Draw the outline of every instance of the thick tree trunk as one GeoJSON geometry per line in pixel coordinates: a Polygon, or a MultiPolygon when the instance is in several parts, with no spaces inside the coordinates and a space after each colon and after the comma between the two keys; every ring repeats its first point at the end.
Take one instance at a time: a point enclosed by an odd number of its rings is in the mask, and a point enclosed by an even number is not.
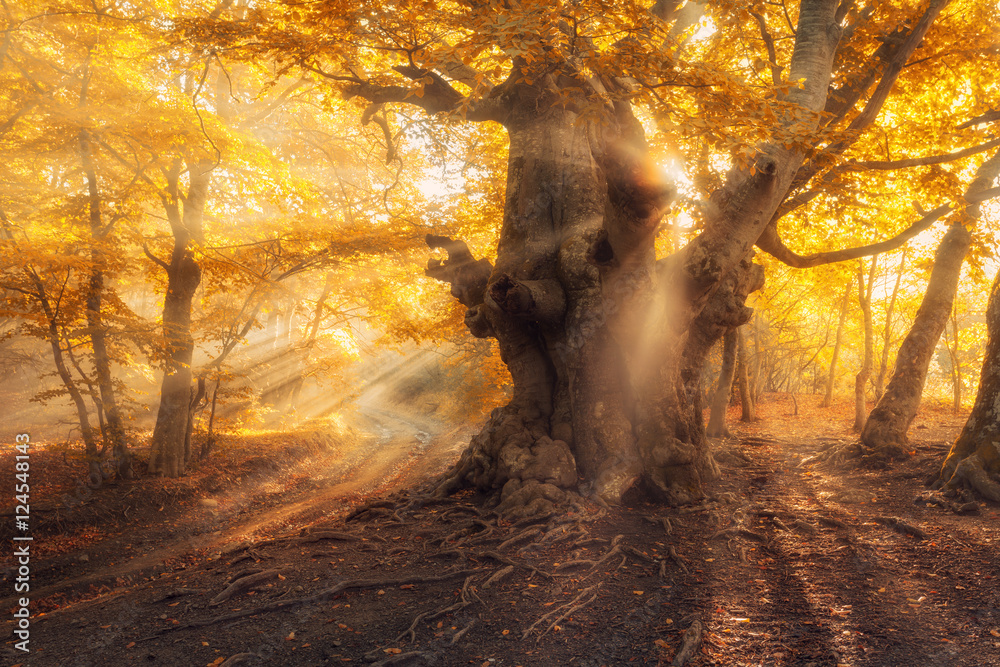
{"type": "MultiPolygon", "coordinates": [[[[710,347],[729,329],[744,324],[753,312],[743,304],[748,294],[763,285],[763,268],[750,262],[753,247],[786,194],[803,157],[782,144],[764,145],[751,168],[735,169],[712,199],[704,231],[683,249],[656,263],[653,244],[657,226],[674,193],[648,158],[642,129],[615,80],[594,79],[589,85],[599,92],[611,85],[619,99],[604,106],[598,119],[592,101],[577,96],[581,80],[556,68],[521,78],[517,61],[513,77],[491,96],[505,109],[503,120],[510,139],[505,208],[495,267],[473,257],[463,242],[428,236],[428,245],[448,251],[447,261],[431,260],[426,273],[452,284],[452,293],[467,307],[466,324],[475,336],[496,338],[515,387],[510,405],[497,409],[438,489],[442,494],[469,483],[484,490],[500,490],[498,511],[516,516],[550,511],[574,489],[616,503],[632,489],[675,503],[695,501],[718,469],[708,450],[702,413],[701,370],[710,347]]],[[[790,91],[788,100],[816,113],[824,107],[838,34],[833,0],[805,0],[789,77],[805,84],[790,91]]],[[[803,122],[800,114],[787,122],[803,122]]]]}
{"type": "Polygon", "coordinates": [[[863,364],[855,379],[855,421],[853,427],[855,431],[860,432],[864,427],[867,416],[866,393],[866,386],[872,372],[874,339],[871,304],[874,281],[876,275],[877,255],[872,258],[866,287],[863,262],[859,264],[857,271],[859,304],[862,311],[864,326],[864,355],[863,364]]]}
{"type": "Polygon", "coordinates": [[[742,328],[737,329],[738,351],[737,378],[741,399],[741,422],[750,423],[757,420],[755,400],[752,393],[748,365],[748,354],[745,339],[742,328]]]}
{"type": "Polygon", "coordinates": [[[988,336],[978,392],[973,409],[962,432],[945,459],[936,487],[947,486],[951,488],[967,486],[982,496],[995,502],[1000,502],[1000,271],[992,286],[986,317],[988,336]]]}
{"type": "Polygon", "coordinates": [[[888,368],[889,349],[892,339],[892,319],[906,260],[907,248],[904,247],[897,270],[895,283],[886,312],[886,318],[882,338],[882,349],[879,368],[874,387],[876,401],[881,400],[885,389],[885,378],[888,368]]]}
{"type": "Polygon", "coordinates": [[[846,321],[853,281],[847,284],[842,302],[838,326],[835,338],[835,344],[830,364],[829,373],[827,378],[825,395],[820,407],[831,407],[835,385],[836,377],[837,365],[842,344],[842,339],[846,321]]]}
{"type": "Polygon", "coordinates": [[[737,343],[737,335],[735,330],[730,330],[725,333],[722,355],[722,361],[715,391],[712,400],[710,416],[706,431],[707,437],[729,437],[730,433],[726,425],[726,414],[730,403],[731,393],[736,371],[737,343]]]}

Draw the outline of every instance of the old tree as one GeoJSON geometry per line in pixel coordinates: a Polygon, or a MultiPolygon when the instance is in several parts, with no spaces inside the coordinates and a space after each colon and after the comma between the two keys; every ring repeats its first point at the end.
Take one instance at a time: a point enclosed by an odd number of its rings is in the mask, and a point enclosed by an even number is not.
{"type": "MultiPolygon", "coordinates": [[[[326,1],[250,13],[242,20],[188,22],[184,38],[239,58],[278,57],[282,73],[299,72],[327,82],[333,93],[364,105],[364,120],[381,124],[391,148],[393,113],[417,107],[444,126],[486,122],[502,127],[509,145],[502,219],[492,263],[444,227],[427,236],[429,246],[444,253],[429,263],[426,274],[450,284],[472,336],[495,339],[514,383],[510,404],[496,409],[439,489],[442,493],[467,485],[501,493],[502,509],[518,514],[540,511],[577,490],[615,503],[632,491],[675,502],[690,501],[718,471],[704,435],[700,376],[707,352],[721,336],[750,319],[746,297],[764,283],[763,267],[753,261],[756,246],[786,263],[803,267],[865,256],[898,246],[945,215],[956,229],[972,228],[961,183],[998,142],[986,140],[987,125],[957,126],[994,102],[996,69],[989,2],[940,0],[868,4],[842,0],[804,0],[800,3],[658,2],[419,1],[355,2],[326,1]],[[788,250],[785,233],[809,223],[840,244],[861,228],[877,230],[871,244],[845,250],[843,244],[807,258],[788,250]],[[669,251],[657,238],[664,216],[673,225],[694,225],[693,241],[669,251]],[[955,171],[893,182],[884,171],[945,162],[955,171]],[[917,201],[918,219],[901,204],[885,200],[917,201]]],[[[980,174],[978,192],[991,189],[994,173],[980,174]]]]}

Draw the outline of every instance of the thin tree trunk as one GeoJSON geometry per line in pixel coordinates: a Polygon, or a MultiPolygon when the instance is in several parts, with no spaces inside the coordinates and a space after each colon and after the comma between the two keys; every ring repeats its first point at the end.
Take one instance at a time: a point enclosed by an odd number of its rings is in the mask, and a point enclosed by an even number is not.
{"type": "Polygon", "coordinates": [[[741,421],[747,423],[756,421],[756,408],[750,387],[750,380],[748,370],[748,357],[744,334],[741,327],[737,329],[737,378],[741,399],[741,421]]]}
{"type": "Polygon", "coordinates": [[[163,313],[163,333],[167,360],[162,384],[159,408],[152,438],[149,472],[175,478],[183,474],[190,455],[190,430],[193,426],[192,381],[192,368],[194,341],[191,330],[192,303],[201,279],[201,270],[189,246],[191,241],[201,236],[203,210],[209,187],[211,167],[198,163],[188,164],[189,185],[187,195],[182,197],[179,189],[180,161],[173,165],[168,177],[168,193],[163,199],[174,237],[174,244],[169,264],[149,255],[167,272],[168,280],[163,313]]]}
{"type": "Polygon", "coordinates": [[[730,329],[724,335],[721,367],[715,391],[712,399],[710,416],[706,432],[709,437],[729,437],[730,433],[726,425],[726,416],[735,375],[737,350],[737,335],[735,329],[730,329]]]}
{"type": "Polygon", "coordinates": [[[825,396],[820,407],[829,407],[832,405],[836,376],[837,364],[842,343],[842,339],[848,312],[848,307],[853,284],[853,279],[848,284],[843,296],[838,326],[836,334],[834,347],[829,370],[829,374],[827,379],[825,396]]]}
{"type": "Polygon", "coordinates": [[[216,411],[218,394],[221,383],[221,377],[216,380],[216,384],[212,394],[210,406],[210,412],[206,438],[201,450],[200,458],[207,458],[211,453],[214,447],[215,442],[214,427],[214,422],[216,411]]]}
{"type": "Polygon", "coordinates": [[[753,322],[753,333],[754,349],[751,378],[752,379],[751,393],[755,406],[759,400],[763,384],[763,358],[764,352],[761,347],[760,324],[761,317],[758,311],[755,311],[753,322]]]}
{"type": "Polygon", "coordinates": [[[103,321],[102,306],[105,278],[103,269],[105,258],[101,245],[110,230],[103,225],[100,205],[101,201],[88,133],[84,130],[80,135],[81,156],[88,187],[89,203],[89,217],[92,246],[91,255],[92,265],[86,299],[87,319],[92,348],[95,373],[105,420],[105,435],[114,452],[116,473],[119,479],[130,479],[134,476],[131,464],[131,455],[128,449],[125,426],[119,407],[111,373],[111,361],[107,346],[106,327],[103,321]]]}
{"type": "Polygon", "coordinates": [[[38,296],[47,320],[47,337],[53,356],[53,360],[60,378],[76,409],[87,460],[89,481],[93,487],[99,486],[103,481],[96,436],[91,425],[85,400],[66,365],[62,349],[57,310],[53,308],[47,296],[41,279],[31,271],[31,277],[37,290],[38,296]]]}
{"type": "Polygon", "coordinates": [[[947,340],[947,327],[945,331],[945,343],[948,350],[951,363],[951,373],[953,385],[953,413],[957,414],[961,411],[962,395],[962,378],[961,369],[959,361],[959,331],[957,307],[957,302],[952,309],[950,320],[952,326],[953,338],[953,345],[949,344],[947,340]]]}
{"type": "Polygon", "coordinates": [[[882,350],[878,373],[875,382],[875,401],[881,400],[885,387],[885,379],[888,368],[889,351],[892,338],[892,319],[899,289],[905,266],[908,247],[904,247],[901,255],[894,286],[886,312],[886,318],[882,338],[882,350]]]}
{"type": "Polygon", "coordinates": [[[855,421],[852,429],[858,432],[862,430],[867,419],[866,386],[872,372],[874,339],[871,304],[873,287],[876,275],[877,260],[878,254],[872,257],[867,286],[865,285],[864,264],[861,260],[857,268],[858,292],[859,304],[861,308],[864,322],[864,357],[862,367],[855,379],[855,421]]]}

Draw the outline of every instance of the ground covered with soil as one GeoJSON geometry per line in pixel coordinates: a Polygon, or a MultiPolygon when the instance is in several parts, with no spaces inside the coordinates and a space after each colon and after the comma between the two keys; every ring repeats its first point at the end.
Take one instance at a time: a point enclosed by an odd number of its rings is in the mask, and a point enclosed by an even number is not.
{"type": "MultiPolygon", "coordinates": [[[[56,454],[33,454],[42,511],[33,517],[31,654],[14,651],[12,638],[4,644],[3,664],[44,665],[534,665],[614,665],[977,666],[1000,665],[999,507],[927,493],[924,481],[939,465],[963,421],[946,410],[924,409],[912,428],[913,456],[889,469],[829,468],[812,458],[852,439],[849,404],[820,410],[818,397],[799,397],[797,415],[787,397],[773,396],[759,404],[760,422],[731,425],[734,437],[716,444],[724,475],[700,504],[673,508],[643,503],[611,508],[587,500],[551,516],[510,524],[470,493],[439,501],[421,492],[422,484],[455,460],[469,434],[376,408],[363,411],[354,433],[332,435],[322,427],[224,450],[186,479],[143,481],[75,494],[56,454]]],[[[5,554],[2,604],[10,638],[15,602],[13,561],[5,554]]],[[[4,459],[3,473],[12,479],[11,461],[4,459]]]]}

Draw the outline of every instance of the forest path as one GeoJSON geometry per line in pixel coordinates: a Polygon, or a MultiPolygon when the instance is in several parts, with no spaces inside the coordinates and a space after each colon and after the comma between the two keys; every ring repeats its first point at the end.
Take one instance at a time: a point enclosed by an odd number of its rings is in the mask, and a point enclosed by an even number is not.
{"type": "Polygon", "coordinates": [[[1000,538],[996,508],[985,505],[974,516],[961,516],[946,510],[913,502],[924,490],[923,481],[938,468],[962,419],[927,410],[911,429],[914,456],[888,470],[824,467],[811,463],[811,457],[831,445],[853,442],[857,439],[839,419],[849,411],[808,408],[799,416],[783,413],[779,429],[774,416],[760,424],[732,426],[736,437],[724,444],[746,459],[733,458],[720,485],[739,499],[716,517],[721,530],[747,529],[760,540],[728,539],[723,548],[736,558],[712,575],[710,587],[723,633],[719,651],[734,665],[756,664],[748,655],[779,657],[775,664],[903,666],[1000,665],[1000,592],[993,582],[1000,566],[994,546],[1000,538]]]}
{"type": "MultiPolygon", "coordinates": [[[[518,526],[483,510],[471,493],[435,502],[404,490],[434,470],[419,462],[445,461],[468,441],[440,432],[421,414],[393,410],[377,399],[358,406],[353,428],[368,431],[367,447],[337,452],[338,467],[312,460],[251,498],[219,496],[218,510],[199,508],[189,515],[208,543],[94,589],[79,586],[68,600],[31,591],[36,609],[31,639],[41,650],[25,665],[82,667],[137,664],[218,665],[220,659],[251,653],[250,664],[315,665],[350,663],[512,666],[670,665],[696,621],[702,627],[701,646],[685,667],[1000,667],[1000,569],[998,507],[983,503],[978,514],[963,516],[913,503],[961,420],[930,409],[913,425],[915,456],[887,470],[829,469],[802,462],[828,445],[854,439],[843,419],[847,406],[821,411],[800,396],[801,415],[792,415],[790,403],[774,399],[760,406],[762,422],[731,425],[736,437],[718,444],[724,473],[704,502],[683,508],[644,503],[606,509],[593,505],[518,526]],[[250,575],[265,577],[217,604],[210,602],[235,580],[250,575]],[[898,518],[923,532],[924,539],[898,532],[880,520],[898,518]],[[346,511],[378,498],[370,513],[346,511]]],[[[176,535],[158,546],[180,545],[176,535]]]]}
{"type": "MultiPolygon", "coordinates": [[[[336,448],[253,483],[202,495],[194,505],[148,517],[151,523],[140,536],[128,532],[92,542],[71,558],[36,559],[32,589],[33,599],[72,596],[83,591],[113,587],[119,582],[167,569],[170,564],[183,562],[195,553],[218,554],[266,534],[344,514],[364,498],[425,480],[444,472],[468,443],[469,426],[448,429],[437,420],[384,406],[374,391],[359,395],[347,420],[358,439],[348,442],[338,442],[336,448]],[[305,482],[294,486],[289,479],[305,477],[305,482]]],[[[5,587],[0,606],[16,604],[12,587],[5,587]]],[[[13,566],[3,570],[5,580],[14,577],[13,566]]],[[[101,502],[100,494],[90,502],[101,502]]]]}

